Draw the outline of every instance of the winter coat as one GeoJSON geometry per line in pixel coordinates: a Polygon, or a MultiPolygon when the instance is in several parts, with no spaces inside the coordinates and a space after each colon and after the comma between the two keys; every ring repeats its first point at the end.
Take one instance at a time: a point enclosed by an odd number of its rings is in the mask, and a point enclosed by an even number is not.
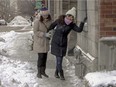
{"type": "Polygon", "coordinates": [[[81,23],[79,27],[74,23],[72,23],[69,25],[64,24],[62,25],[58,23],[58,20],[54,21],[56,22],[53,22],[49,28],[49,30],[54,29],[54,32],[53,37],[51,43],[51,53],[56,56],[62,56],[62,57],[66,55],[67,45],[67,37],[70,32],[72,29],[77,32],[82,32],[84,24],[85,23],[81,23]]]}
{"type": "Polygon", "coordinates": [[[44,23],[40,22],[39,19],[35,19],[35,21],[34,21],[34,28],[33,31],[34,31],[34,44],[33,44],[33,50],[38,53],[45,53],[48,52],[49,49],[49,39],[48,39],[45,37],[45,34],[47,32],[47,28],[46,27],[49,27],[51,23],[51,21],[46,21],[47,22],[43,21],[44,23]],[[46,24],[44,25],[44,24],[46,24]],[[45,25],[47,25],[45,26],[45,25]]]}

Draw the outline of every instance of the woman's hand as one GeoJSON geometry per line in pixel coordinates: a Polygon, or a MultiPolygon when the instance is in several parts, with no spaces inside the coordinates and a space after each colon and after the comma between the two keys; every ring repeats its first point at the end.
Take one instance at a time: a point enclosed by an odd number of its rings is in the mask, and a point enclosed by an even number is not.
{"type": "Polygon", "coordinates": [[[85,23],[87,21],[87,17],[85,17],[83,21],[85,23]]]}
{"type": "Polygon", "coordinates": [[[45,33],[45,37],[49,39],[51,38],[51,33],[47,32],[49,33],[45,33]]]}

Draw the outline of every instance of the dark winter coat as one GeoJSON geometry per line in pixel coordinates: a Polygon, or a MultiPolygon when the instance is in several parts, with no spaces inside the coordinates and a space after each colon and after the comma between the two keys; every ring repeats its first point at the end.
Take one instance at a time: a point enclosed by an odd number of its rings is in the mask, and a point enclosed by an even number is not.
{"type": "Polygon", "coordinates": [[[55,22],[53,22],[49,28],[49,30],[54,29],[54,32],[53,37],[51,43],[51,53],[56,56],[62,56],[62,57],[66,55],[67,45],[67,37],[70,32],[72,29],[77,32],[82,32],[84,24],[85,23],[81,23],[79,27],[74,23],[69,24],[71,25],[61,24],[59,23],[57,19],[55,22]]]}

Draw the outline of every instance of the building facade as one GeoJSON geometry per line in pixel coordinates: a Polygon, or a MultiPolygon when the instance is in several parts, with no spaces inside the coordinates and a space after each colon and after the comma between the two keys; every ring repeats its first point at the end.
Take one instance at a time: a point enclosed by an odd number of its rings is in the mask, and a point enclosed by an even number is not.
{"type": "MultiPolygon", "coordinates": [[[[76,45],[79,50],[79,47],[82,53],[81,57],[82,63],[80,64],[84,64],[79,66],[82,67],[84,65],[85,68],[77,68],[77,74],[79,71],[83,71],[81,73],[87,74],[85,73],[92,72],[102,70],[111,70],[116,69],[116,0],[48,0],[48,7],[54,19],[57,19],[60,14],[65,14],[67,10],[68,10],[73,7],[76,7],[77,11],[76,23],[79,24],[87,15],[87,24],[85,24],[84,30],[82,33],[78,33],[78,34],[72,31],[69,37],[70,37],[69,41],[69,45],[68,49],[70,50],[71,49],[76,45]],[[75,40],[76,38],[76,42],[75,40]],[[72,43],[74,44],[71,44],[72,43]]],[[[76,66],[78,67],[78,63],[76,66]]]]}

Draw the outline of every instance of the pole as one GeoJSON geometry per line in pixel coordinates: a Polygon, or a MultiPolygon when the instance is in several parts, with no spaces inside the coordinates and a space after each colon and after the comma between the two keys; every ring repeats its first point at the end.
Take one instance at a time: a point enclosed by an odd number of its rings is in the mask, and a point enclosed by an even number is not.
{"type": "Polygon", "coordinates": [[[48,0],[48,9],[50,13],[50,0],[48,0]]]}

